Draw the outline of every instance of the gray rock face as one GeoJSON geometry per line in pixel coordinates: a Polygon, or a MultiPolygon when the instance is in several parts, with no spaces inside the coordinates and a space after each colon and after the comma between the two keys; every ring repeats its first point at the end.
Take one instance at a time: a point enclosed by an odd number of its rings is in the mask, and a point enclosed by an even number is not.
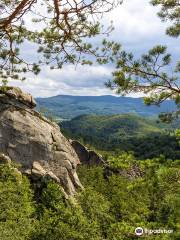
{"type": "Polygon", "coordinates": [[[48,175],[58,182],[62,185],[66,193],[73,195],[78,187],[82,187],[77,175],[76,170],[77,165],[80,164],[79,158],[70,143],[62,134],[58,126],[47,119],[33,109],[35,106],[35,102],[29,94],[22,93],[21,89],[15,88],[10,88],[9,92],[4,92],[0,90],[0,151],[4,154],[22,165],[22,171],[36,177],[41,176],[48,175]]]}
{"type": "Polygon", "coordinates": [[[88,149],[79,142],[74,140],[71,140],[71,144],[76,152],[82,164],[91,165],[106,165],[105,161],[101,158],[103,157],[101,156],[94,151],[88,149]]]}
{"type": "Polygon", "coordinates": [[[8,97],[11,99],[15,99],[31,108],[32,108],[36,107],[36,103],[32,96],[30,94],[22,92],[22,90],[20,88],[16,87],[1,87],[0,90],[0,94],[8,97]]]}

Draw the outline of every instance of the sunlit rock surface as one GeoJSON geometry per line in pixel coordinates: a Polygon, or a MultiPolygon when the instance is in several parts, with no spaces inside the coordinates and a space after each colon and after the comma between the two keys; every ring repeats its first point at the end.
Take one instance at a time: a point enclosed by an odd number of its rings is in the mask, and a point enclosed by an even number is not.
{"type": "Polygon", "coordinates": [[[29,174],[35,178],[48,175],[53,179],[61,184],[67,194],[72,195],[76,192],[77,188],[82,187],[76,172],[76,168],[80,161],[70,142],[62,135],[58,126],[50,121],[34,110],[36,104],[31,95],[23,92],[18,88],[9,87],[5,89],[0,89],[0,152],[3,153],[14,161],[21,164],[22,168],[22,172],[29,174]]]}

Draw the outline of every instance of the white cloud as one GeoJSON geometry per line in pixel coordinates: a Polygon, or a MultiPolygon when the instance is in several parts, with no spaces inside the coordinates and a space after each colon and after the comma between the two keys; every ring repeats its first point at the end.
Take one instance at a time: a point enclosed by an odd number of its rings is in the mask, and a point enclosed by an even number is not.
{"type": "Polygon", "coordinates": [[[78,66],[76,70],[73,65],[66,65],[63,69],[59,70],[51,70],[47,67],[42,69],[42,73],[38,76],[34,77],[30,76],[23,82],[15,81],[11,81],[10,84],[12,85],[21,87],[24,91],[31,92],[36,97],[40,96],[44,97],[48,97],[54,95],[62,94],[83,95],[93,95],[112,94],[112,92],[103,85],[111,76],[112,69],[102,66],[78,66]]]}
{"type": "Polygon", "coordinates": [[[164,33],[166,27],[157,16],[156,13],[157,13],[157,9],[149,4],[149,0],[126,0],[122,5],[115,9],[105,17],[106,21],[107,22],[112,19],[116,30],[112,36],[121,39],[119,40],[123,39],[127,40],[128,38],[128,42],[133,42],[131,43],[137,42],[141,39],[146,39],[153,38],[153,36],[158,34],[159,35],[164,33]]]}

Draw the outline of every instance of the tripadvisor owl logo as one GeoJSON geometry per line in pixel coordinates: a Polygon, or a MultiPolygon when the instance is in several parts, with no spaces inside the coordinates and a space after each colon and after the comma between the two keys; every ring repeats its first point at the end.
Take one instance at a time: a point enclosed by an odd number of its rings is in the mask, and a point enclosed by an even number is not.
{"type": "Polygon", "coordinates": [[[138,236],[139,236],[143,235],[143,231],[144,233],[143,228],[139,227],[138,226],[135,230],[135,234],[138,236]]]}

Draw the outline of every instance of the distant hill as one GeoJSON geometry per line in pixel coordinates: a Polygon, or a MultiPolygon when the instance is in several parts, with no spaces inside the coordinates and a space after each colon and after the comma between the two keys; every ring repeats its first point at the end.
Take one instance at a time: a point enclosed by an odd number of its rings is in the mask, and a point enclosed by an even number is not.
{"type": "Polygon", "coordinates": [[[137,115],[127,114],[121,115],[102,116],[94,115],[82,115],[75,118],[70,121],[65,121],[60,124],[61,127],[72,135],[77,136],[98,137],[100,138],[103,137],[106,139],[113,139],[139,137],[147,136],[149,134],[155,133],[160,134],[163,128],[168,127],[169,129],[169,126],[165,124],[159,123],[157,121],[141,117],[137,115]]]}
{"type": "Polygon", "coordinates": [[[136,157],[141,158],[151,158],[163,154],[167,157],[174,158],[180,158],[180,149],[178,145],[175,136],[171,133],[173,133],[172,126],[170,125],[159,123],[155,120],[143,117],[136,115],[124,114],[122,115],[101,116],[95,115],[90,116],[88,115],[80,116],[75,118],[70,121],[65,121],[60,124],[62,130],[68,137],[82,141],[85,144],[87,144],[99,150],[106,151],[133,151],[136,157]]]}
{"type": "Polygon", "coordinates": [[[46,98],[37,98],[36,100],[38,104],[38,108],[46,108],[53,114],[58,118],[67,119],[71,119],[77,116],[87,114],[108,115],[119,114],[130,113],[134,113],[143,116],[155,116],[162,112],[172,111],[176,108],[175,104],[171,101],[167,101],[162,103],[160,107],[156,106],[146,106],[143,102],[142,98],[118,97],[109,95],[101,96],[80,96],[62,95],[46,98]]]}

